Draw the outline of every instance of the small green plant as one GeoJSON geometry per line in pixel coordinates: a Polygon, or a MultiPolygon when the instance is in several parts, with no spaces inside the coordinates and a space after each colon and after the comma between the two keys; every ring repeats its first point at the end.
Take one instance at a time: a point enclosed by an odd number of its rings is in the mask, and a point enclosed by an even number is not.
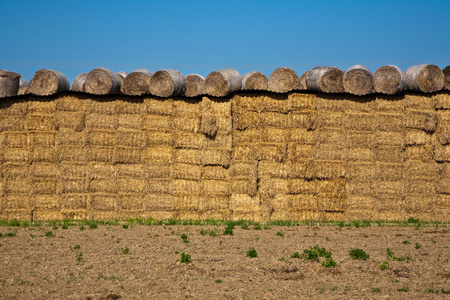
{"type": "Polygon", "coordinates": [[[262,228],[261,229],[261,224],[259,223],[255,223],[257,224],[254,224],[253,230],[261,230],[262,228]]]}
{"type": "Polygon", "coordinates": [[[222,283],[222,280],[218,279],[214,281],[216,282],[214,283],[222,283]]]}
{"type": "Polygon", "coordinates": [[[289,256],[292,258],[301,258],[302,257],[300,253],[298,252],[296,252],[291,255],[289,256]]]}
{"type": "Polygon", "coordinates": [[[265,226],[262,228],[266,229],[264,230],[271,229],[270,225],[271,224],[267,223],[263,225],[265,226]]]}
{"type": "Polygon", "coordinates": [[[310,247],[310,249],[306,249],[303,251],[302,258],[309,260],[316,260],[320,258],[318,257],[331,258],[331,252],[326,251],[326,249],[322,247],[321,249],[318,245],[313,246],[315,247],[310,247]]]}
{"type": "Polygon", "coordinates": [[[127,247],[125,248],[119,248],[120,251],[125,255],[131,254],[129,248],[127,247]]]}
{"type": "Polygon", "coordinates": [[[406,244],[410,244],[412,243],[406,240],[405,240],[401,243],[406,244]]]}
{"type": "Polygon", "coordinates": [[[405,257],[403,255],[399,257],[397,257],[395,256],[393,251],[388,248],[386,250],[387,254],[387,258],[388,260],[390,259],[396,261],[409,261],[410,259],[410,257],[409,256],[405,257]]]}
{"type": "Polygon", "coordinates": [[[15,237],[17,234],[17,232],[15,231],[11,232],[9,232],[5,234],[5,236],[10,237],[15,237]]]}
{"type": "Polygon", "coordinates": [[[67,230],[68,229],[68,225],[65,223],[64,223],[61,228],[64,230],[67,230]]]}
{"type": "Polygon", "coordinates": [[[380,270],[385,270],[389,268],[389,262],[386,260],[385,260],[379,264],[380,270]]]}
{"type": "Polygon", "coordinates": [[[429,293],[434,293],[438,294],[439,293],[439,289],[434,290],[430,288],[426,288],[428,289],[424,292],[429,293]]]}
{"type": "Polygon", "coordinates": [[[431,237],[431,242],[434,244],[436,244],[436,240],[435,240],[432,238],[431,237]]]}
{"type": "Polygon", "coordinates": [[[180,262],[183,263],[187,264],[191,262],[191,255],[187,254],[183,252],[181,254],[180,262]]]}
{"type": "Polygon", "coordinates": [[[233,235],[233,233],[234,225],[230,223],[230,224],[227,225],[227,227],[225,227],[223,234],[224,235],[233,235]]]}
{"type": "Polygon", "coordinates": [[[327,241],[330,241],[329,237],[325,237],[326,242],[327,241]]]}
{"type": "Polygon", "coordinates": [[[329,267],[337,267],[337,265],[335,261],[330,257],[328,258],[326,258],[323,262],[322,260],[321,265],[328,268],[329,267]]]}
{"type": "Polygon", "coordinates": [[[56,224],[52,226],[53,231],[54,230],[57,230],[59,228],[56,224]]]}
{"type": "Polygon", "coordinates": [[[129,228],[129,224],[124,224],[121,226],[125,229],[128,229],[129,228]]]}
{"type": "Polygon", "coordinates": [[[408,292],[409,290],[409,288],[407,287],[401,287],[403,288],[398,288],[397,291],[402,292],[408,292]]]}
{"type": "Polygon", "coordinates": [[[285,259],[286,258],[282,257],[277,260],[279,261],[284,261],[285,259]]]}
{"type": "Polygon", "coordinates": [[[257,251],[253,248],[251,249],[246,252],[246,256],[252,258],[253,258],[257,257],[257,251]]]}
{"type": "Polygon", "coordinates": [[[183,233],[183,234],[180,235],[180,236],[183,241],[183,243],[187,243],[191,242],[188,240],[188,236],[187,235],[183,233]]]}
{"type": "Polygon", "coordinates": [[[72,250],[75,250],[80,249],[80,245],[78,244],[77,243],[74,247],[70,246],[71,251],[72,250]]]}
{"type": "Polygon", "coordinates": [[[83,254],[81,251],[77,256],[76,258],[77,262],[82,263],[80,262],[84,262],[83,254]]]}
{"type": "Polygon", "coordinates": [[[53,237],[54,236],[52,231],[49,231],[45,233],[45,236],[48,237],[53,237]]]}
{"type": "Polygon", "coordinates": [[[283,231],[281,230],[277,232],[276,235],[282,237],[284,237],[283,231]]]}
{"type": "Polygon", "coordinates": [[[377,293],[381,292],[381,289],[379,288],[372,288],[371,292],[376,293],[377,293]]]}
{"type": "Polygon", "coordinates": [[[349,252],[350,257],[353,259],[366,260],[370,257],[364,250],[357,248],[355,249],[351,249],[349,252]]]}
{"type": "Polygon", "coordinates": [[[21,222],[19,220],[15,219],[8,221],[7,226],[15,227],[19,227],[21,224],[21,222]]]}
{"type": "Polygon", "coordinates": [[[415,243],[415,247],[416,249],[420,249],[421,248],[421,244],[417,243],[415,243]]]}
{"type": "Polygon", "coordinates": [[[248,230],[249,228],[248,222],[247,224],[246,222],[242,224],[241,229],[248,230]]]}
{"type": "Polygon", "coordinates": [[[450,294],[450,290],[444,290],[444,288],[441,288],[441,293],[444,294],[450,294]]]}
{"type": "Polygon", "coordinates": [[[81,225],[79,228],[80,231],[84,231],[86,228],[85,229],[84,225],[81,225]]]}

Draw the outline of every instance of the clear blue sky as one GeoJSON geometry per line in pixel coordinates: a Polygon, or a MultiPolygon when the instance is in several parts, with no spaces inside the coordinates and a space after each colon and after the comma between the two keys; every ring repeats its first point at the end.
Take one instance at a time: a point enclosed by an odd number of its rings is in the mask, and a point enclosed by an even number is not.
{"type": "Polygon", "coordinates": [[[71,83],[77,74],[99,67],[106,67],[116,72],[121,71],[129,72],[137,68],[147,68],[153,71],[161,69],[177,69],[185,75],[196,73],[206,76],[212,71],[226,67],[236,68],[242,75],[253,70],[259,70],[268,76],[277,67],[285,66],[293,68],[299,75],[318,65],[334,65],[344,70],[355,64],[362,64],[374,71],[383,65],[396,64],[404,71],[409,66],[422,63],[433,63],[442,68],[450,64],[450,0],[410,1],[332,1],[311,0],[307,1],[247,1],[243,0],[211,1],[114,1],[88,1],[84,0],[70,1],[0,0],[0,68],[21,73],[23,78],[29,81],[37,70],[43,68],[54,69],[63,72],[71,83]]]}

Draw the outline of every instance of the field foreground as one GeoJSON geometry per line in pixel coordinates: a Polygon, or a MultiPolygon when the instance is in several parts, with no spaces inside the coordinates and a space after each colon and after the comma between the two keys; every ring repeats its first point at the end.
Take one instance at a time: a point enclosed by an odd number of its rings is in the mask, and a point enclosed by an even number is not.
{"type": "Polygon", "coordinates": [[[104,224],[91,221],[74,224],[61,223],[11,224],[0,226],[0,299],[182,299],[186,298],[207,299],[287,299],[310,298],[445,298],[450,291],[450,239],[448,224],[423,225],[419,223],[398,225],[376,223],[292,224],[285,226],[241,222],[226,226],[223,222],[215,225],[182,225],[178,222],[149,226],[130,221],[104,224]],[[365,252],[354,250],[359,258],[369,255],[367,259],[353,259],[349,253],[353,249],[360,249],[365,252]]]}

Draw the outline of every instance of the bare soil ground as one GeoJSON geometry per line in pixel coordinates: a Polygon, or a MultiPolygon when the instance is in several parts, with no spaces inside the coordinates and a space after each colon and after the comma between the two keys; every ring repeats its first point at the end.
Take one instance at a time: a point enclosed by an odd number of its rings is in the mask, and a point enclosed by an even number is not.
{"type": "Polygon", "coordinates": [[[0,299],[183,299],[187,298],[204,299],[269,299],[338,298],[353,299],[390,298],[396,299],[417,298],[447,298],[450,290],[450,243],[449,226],[431,227],[379,227],[374,223],[366,228],[330,226],[272,226],[257,231],[252,224],[246,230],[237,225],[233,230],[233,235],[222,235],[226,226],[165,225],[151,226],[133,224],[126,229],[121,225],[101,225],[92,229],[78,225],[64,229],[46,225],[25,227],[0,226],[0,299]],[[290,257],[296,252],[302,252],[316,245],[323,247],[331,254],[338,267],[327,267],[320,265],[324,258],[313,260],[290,257]],[[371,257],[365,261],[350,258],[349,251],[356,248],[364,250],[371,257]],[[180,262],[182,253],[191,255],[190,263],[180,262]],[[258,257],[247,257],[247,251],[254,248],[258,257]],[[212,236],[210,231],[221,235],[212,236]]]}

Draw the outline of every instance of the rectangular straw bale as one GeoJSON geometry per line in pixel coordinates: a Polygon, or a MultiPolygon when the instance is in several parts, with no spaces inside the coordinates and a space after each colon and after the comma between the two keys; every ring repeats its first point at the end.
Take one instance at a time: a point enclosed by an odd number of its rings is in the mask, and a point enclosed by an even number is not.
{"type": "Polygon", "coordinates": [[[231,211],[228,209],[211,209],[213,210],[208,210],[202,213],[202,217],[205,219],[220,220],[231,220],[231,211]]]}
{"type": "Polygon", "coordinates": [[[100,162],[114,162],[115,154],[115,147],[107,146],[103,146],[90,145],[86,146],[86,159],[87,161],[100,162]]]}
{"type": "MultiPolygon", "coordinates": [[[[224,195],[216,194],[214,195],[207,195],[209,196],[203,198],[204,206],[206,210],[224,211],[222,212],[229,211],[225,214],[230,214],[229,208],[230,206],[230,200],[231,196],[229,195],[224,195]]],[[[205,215],[204,214],[205,218],[209,218],[205,215]]]]}
{"type": "Polygon", "coordinates": [[[177,116],[172,119],[173,124],[173,129],[181,131],[185,131],[197,133],[200,133],[201,125],[201,120],[200,116],[188,116],[180,115],[182,116],[177,116]]]}
{"type": "Polygon", "coordinates": [[[44,115],[39,114],[39,115],[28,114],[27,117],[25,126],[28,131],[32,130],[43,131],[52,131],[56,130],[57,126],[56,125],[56,119],[54,114],[44,115]]]}
{"type": "Polygon", "coordinates": [[[225,149],[206,149],[208,150],[204,150],[201,160],[202,165],[206,166],[207,165],[211,165],[220,166],[228,168],[230,166],[231,160],[231,150],[225,149]]]}
{"type": "Polygon", "coordinates": [[[385,147],[378,147],[374,149],[375,156],[375,160],[380,162],[399,163],[403,163],[405,160],[405,148],[401,147],[389,147],[383,146],[385,147]]]}
{"type": "Polygon", "coordinates": [[[31,173],[34,177],[49,178],[56,178],[60,176],[60,171],[59,166],[58,164],[44,163],[35,163],[31,165],[31,173]]]}
{"type": "Polygon", "coordinates": [[[118,125],[118,117],[119,116],[115,115],[91,113],[86,115],[85,126],[88,129],[99,129],[112,130],[116,130],[118,125]]]}
{"type": "Polygon", "coordinates": [[[402,131],[405,127],[405,118],[404,114],[398,113],[377,113],[375,116],[375,125],[374,129],[380,131],[389,131],[398,132],[402,131]]]}
{"type": "Polygon", "coordinates": [[[345,131],[341,129],[331,128],[322,128],[315,131],[316,141],[317,144],[331,144],[344,145],[346,142],[346,133],[345,131]]]}
{"type": "Polygon", "coordinates": [[[345,198],[346,196],[346,183],[344,179],[342,178],[335,178],[337,179],[327,180],[319,180],[315,181],[316,192],[319,196],[323,194],[325,196],[332,198],[345,198]]]}
{"type": "Polygon", "coordinates": [[[178,163],[174,163],[172,169],[173,167],[172,177],[175,179],[199,180],[201,180],[202,176],[202,167],[201,165],[197,165],[178,163]]]}
{"type": "Polygon", "coordinates": [[[25,177],[27,178],[13,178],[3,179],[4,185],[3,189],[5,194],[30,194],[31,192],[31,178],[25,177]]]}
{"type": "Polygon", "coordinates": [[[41,210],[59,210],[61,207],[61,202],[59,196],[55,195],[35,195],[32,197],[32,201],[34,208],[34,209],[41,210]]]}
{"type": "Polygon", "coordinates": [[[150,146],[152,147],[147,147],[143,152],[143,157],[146,162],[153,163],[167,163],[172,162],[172,154],[173,148],[169,146],[150,146]]]}
{"type": "Polygon", "coordinates": [[[148,163],[144,164],[143,168],[144,176],[149,179],[154,178],[170,178],[172,175],[172,164],[169,162],[162,162],[160,163],[148,163]]]}
{"type": "Polygon", "coordinates": [[[291,107],[292,101],[289,101],[287,96],[283,94],[276,94],[268,96],[264,96],[263,101],[261,101],[261,105],[262,111],[267,112],[273,112],[286,113],[290,111],[291,107]]]}
{"type": "Polygon", "coordinates": [[[114,158],[114,162],[119,163],[131,164],[135,164],[141,162],[143,153],[142,147],[131,147],[119,146],[115,148],[114,158]]]}
{"type": "Polygon", "coordinates": [[[203,188],[202,186],[204,195],[230,195],[231,193],[231,185],[230,181],[222,180],[202,180],[203,188]]]}
{"type": "Polygon", "coordinates": [[[57,156],[57,161],[61,162],[63,161],[78,162],[82,162],[86,161],[86,151],[85,147],[81,146],[59,146],[58,145],[56,154],[57,156]]]}
{"type": "Polygon", "coordinates": [[[405,139],[405,144],[408,145],[423,145],[430,144],[431,142],[431,135],[429,134],[425,131],[416,129],[408,129],[406,130],[405,139]]]}
{"type": "Polygon", "coordinates": [[[59,210],[42,210],[38,209],[33,211],[33,221],[46,221],[57,220],[61,220],[62,216],[61,211],[59,210]]]}
{"type": "Polygon", "coordinates": [[[56,109],[56,103],[57,102],[52,99],[36,97],[35,96],[31,96],[29,97],[28,108],[28,113],[31,114],[51,114],[55,113],[56,109]]]}
{"type": "Polygon", "coordinates": [[[291,211],[293,212],[306,211],[317,211],[318,208],[317,203],[317,198],[315,195],[309,194],[308,195],[304,194],[294,194],[296,195],[291,195],[290,199],[291,203],[291,211]]]}
{"type": "Polygon", "coordinates": [[[0,117],[0,132],[11,131],[21,131],[25,130],[26,126],[26,117],[19,116],[15,116],[5,115],[0,117]]]}
{"type": "Polygon", "coordinates": [[[335,197],[330,194],[319,194],[317,197],[317,203],[318,209],[319,211],[334,212],[345,212],[347,205],[347,198],[335,197]]]}
{"type": "Polygon", "coordinates": [[[374,196],[375,194],[374,187],[372,181],[356,182],[358,181],[350,181],[346,183],[346,192],[347,196],[351,195],[366,196],[374,196]]]}
{"type": "Polygon", "coordinates": [[[258,128],[261,126],[262,122],[262,114],[257,112],[252,111],[234,110],[233,113],[232,118],[233,116],[232,123],[233,129],[238,130],[244,130],[249,129],[258,128]]]}
{"type": "Polygon", "coordinates": [[[228,135],[232,132],[233,126],[233,120],[231,115],[230,115],[227,117],[217,116],[216,119],[217,130],[218,134],[227,135],[228,135]]]}
{"type": "Polygon", "coordinates": [[[262,133],[263,133],[262,129],[258,128],[250,128],[252,129],[240,130],[235,130],[232,135],[234,145],[238,145],[242,143],[246,143],[250,142],[257,143],[262,141],[262,133]]]}
{"type": "MultiPolygon", "coordinates": [[[[179,195],[175,197],[175,202],[174,206],[175,210],[183,212],[190,211],[196,211],[194,212],[199,213],[203,210],[202,208],[203,196],[199,195],[179,195]]],[[[198,215],[194,217],[197,219],[198,215]]],[[[187,217],[182,217],[182,219],[186,218],[187,217]]],[[[193,217],[189,217],[187,218],[191,218],[193,217]]]]}
{"type": "Polygon", "coordinates": [[[55,146],[56,142],[56,131],[47,131],[49,132],[43,131],[30,131],[28,138],[30,147],[31,146],[35,146],[50,147],[55,146]]]}
{"type": "Polygon", "coordinates": [[[259,196],[255,196],[253,197],[247,194],[232,194],[230,198],[230,209],[235,212],[250,212],[256,210],[258,210],[260,206],[260,198],[259,196]]]}
{"type": "Polygon", "coordinates": [[[138,164],[116,164],[116,174],[117,178],[129,178],[140,179],[145,178],[144,175],[144,165],[140,163],[136,163],[138,164]]]}
{"type": "Polygon", "coordinates": [[[1,142],[2,140],[1,147],[6,148],[26,148],[28,145],[28,133],[23,131],[13,132],[15,131],[6,131],[0,133],[2,137],[1,142]]]}
{"type": "Polygon", "coordinates": [[[89,191],[92,193],[109,193],[113,194],[118,192],[117,180],[116,179],[108,178],[106,179],[92,179],[89,184],[89,191]]]}
{"type": "Polygon", "coordinates": [[[347,147],[346,149],[343,145],[337,144],[317,144],[315,148],[315,159],[324,160],[338,160],[345,161],[347,158],[347,147]]]}
{"type": "Polygon", "coordinates": [[[271,204],[272,206],[276,215],[277,211],[279,216],[281,215],[280,212],[284,212],[287,215],[288,212],[291,207],[291,196],[293,195],[282,194],[278,194],[272,199],[271,204]]]}
{"type": "Polygon", "coordinates": [[[117,96],[116,99],[116,109],[118,113],[129,114],[140,114],[145,112],[145,108],[144,101],[140,98],[129,97],[123,96],[117,96]]]}
{"type": "Polygon", "coordinates": [[[437,93],[435,96],[435,109],[438,110],[446,110],[450,109],[450,97],[448,93],[440,92],[442,93],[437,93]]]}
{"type": "Polygon", "coordinates": [[[242,144],[241,142],[241,144],[234,146],[232,150],[231,157],[232,161],[247,161],[245,162],[256,160],[256,149],[258,145],[256,144],[242,144]]]}
{"type": "Polygon", "coordinates": [[[374,132],[370,131],[359,131],[347,130],[346,133],[346,144],[348,148],[373,148],[375,144],[374,132]]]}
{"type": "Polygon", "coordinates": [[[154,130],[156,131],[147,131],[145,132],[146,138],[146,144],[149,146],[173,146],[174,142],[174,136],[172,132],[170,131],[158,131],[154,130]]]}
{"type": "Polygon", "coordinates": [[[399,220],[403,217],[402,214],[404,210],[405,205],[404,203],[404,199],[403,195],[395,196],[397,195],[385,195],[382,197],[377,197],[376,200],[375,210],[377,211],[379,217],[376,219],[395,220],[399,220]]]}
{"type": "Polygon", "coordinates": [[[401,180],[405,178],[405,172],[409,171],[406,169],[404,164],[392,163],[387,163],[377,162],[376,165],[376,172],[375,177],[377,180],[388,181],[397,181],[401,180]]]}
{"type": "Polygon", "coordinates": [[[290,169],[288,173],[290,178],[305,178],[309,179],[313,178],[310,176],[312,173],[314,168],[313,164],[313,160],[301,160],[297,161],[288,163],[288,168],[291,168],[290,169]]]}
{"type": "Polygon", "coordinates": [[[245,111],[250,111],[261,112],[262,110],[263,103],[265,100],[266,96],[258,94],[240,95],[235,94],[232,99],[232,109],[235,110],[235,109],[245,111]]]}
{"type": "Polygon", "coordinates": [[[450,179],[448,178],[441,178],[438,180],[437,187],[437,192],[441,194],[450,194],[450,179]]]}
{"type": "Polygon", "coordinates": [[[347,202],[346,215],[348,215],[350,219],[368,220],[364,217],[369,216],[374,217],[376,213],[374,212],[374,208],[376,204],[376,198],[368,196],[352,195],[347,196],[347,202]],[[351,217],[356,216],[360,215],[356,219],[351,217]]]}
{"type": "Polygon", "coordinates": [[[377,95],[375,100],[374,109],[379,112],[399,112],[404,111],[406,103],[405,99],[404,101],[404,96],[400,95],[399,96],[381,95],[377,95]]]}
{"type": "Polygon", "coordinates": [[[197,149],[174,149],[173,152],[173,159],[172,159],[174,163],[181,163],[194,164],[198,165],[202,164],[202,152],[204,151],[197,149]]]}
{"type": "Polygon", "coordinates": [[[374,132],[375,147],[404,147],[405,145],[405,133],[403,132],[396,132],[382,131],[381,131],[374,132]]]}
{"type": "Polygon", "coordinates": [[[36,177],[32,179],[31,192],[36,195],[37,194],[53,194],[53,195],[59,192],[58,188],[58,179],[50,178],[42,178],[36,177]]]}
{"type": "Polygon", "coordinates": [[[147,114],[143,116],[143,124],[142,126],[144,130],[167,131],[172,129],[173,125],[172,122],[176,120],[169,115],[159,115],[147,114]]]}
{"type": "Polygon", "coordinates": [[[67,128],[72,129],[76,131],[82,131],[84,128],[85,124],[86,116],[85,112],[75,112],[61,111],[57,111],[56,114],[56,126],[59,128],[67,128]]]}
{"type": "Polygon", "coordinates": [[[271,112],[264,112],[260,114],[261,126],[266,127],[290,128],[292,122],[289,114],[285,113],[271,112]]]}
{"type": "Polygon", "coordinates": [[[150,218],[150,217],[156,220],[166,220],[175,218],[175,213],[172,211],[150,211],[144,210],[142,214],[142,217],[145,219],[150,218]]]}
{"type": "Polygon", "coordinates": [[[422,161],[425,162],[430,162],[434,161],[434,151],[433,146],[429,145],[425,145],[427,146],[410,146],[406,147],[405,152],[405,159],[422,161]]]}
{"type": "Polygon", "coordinates": [[[290,183],[288,179],[272,178],[265,177],[261,177],[260,179],[259,177],[259,190],[261,194],[262,195],[266,195],[270,197],[272,197],[276,194],[288,194],[289,192],[289,183],[290,183]]]}
{"type": "Polygon", "coordinates": [[[25,163],[29,163],[31,159],[31,154],[27,148],[4,148],[3,151],[3,160],[6,162],[25,163]]]}
{"type": "Polygon", "coordinates": [[[427,179],[434,180],[439,177],[443,175],[443,168],[441,164],[434,162],[427,163],[416,161],[407,161],[405,168],[405,175],[410,179],[427,179]]]}
{"type": "Polygon", "coordinates": [[[89,190],[89,183],[86,178],[78,177],[64,177],[60,180],[59,185],[60,185],[58,189],[59,189],[62,194],[84,193],[87,193],[89,190]]]}
{"type": "Polygon", "coordinates": [[[316,94],[290,93],[287,100],[291,102],[290,106],[292,111],[293,111],[316,110],[317,98],[316,94]]]}
{"type": "Polygon", "coordinates": [[[165,194],[145,194],[145,195],[143,199],[143,206],[144,210],[149,211],[173,211],[175,207],[175,198],[173,195],[165,194]]]}
{"type": "Polygon", "coordinates": [[[205,146],[207,149],[218,148],[232,149],[233,140],[233,136],[229,134],[220,134],[220,133],[213,137],[206,137],[205,142],[206,140],[205,146]]]}
{"type": "Polygon", "coordinates": [[[115,182],[116,185],[117,183],[117,190],[118,192],[127,193],[140,193],[144,192],[146,183],[144,179],[134,178],[118,178],[115,182]]]}
{"type": "Polygon", "coordinates": [[[290,153],[285,144],[262,143],[256,147],[255,156],[253,159],[261,161],[264,160],[276,162],[283,162],[288,158],[288,154],[290,153]]]}
{"type": "Polygon", "coordinates": [[[427,110],[434,110],[435,108],[436,100],[436,96],[429,94],[412,94],[408,93],[404,95],[405,107],[406,109],[427,110]]]}
{"type": "Polygon", "coordinates": [[[220,100],[215,98],[203,97],[202,102],[202,108],[204,108],[205,102],[206,99],[211,104],[207,105],[209,109],[211,114],[224,117],[230,116],[231,112],[232,104],[231,106],[232,101],[228,99],[220,100]]]}
{"type": "Polygon", "coordinates": [[[106,98],[95,100],[88,100],[85,102],[86,110],[88,114],[102,114],[113,115],[117,112],[115,96],[110,98],[106,98]]]}
{"type": "Polygon", "coordinates": [[[289,161],[294,162],[299,160],[310,159],[314,158],[315,152],[315,145],[308,145],[296,143],[289,143],[287,149],[287,156],[289,161]]]}
{"type": "Polygon", "coordinates": [[[420,194],[416,195],[412,194],[406,196],[403,202],[402,206],[404,215],[408,216],[412,215],[416,216],[422,220],[422,218],[429,218],[432,220],[433,216],[426,216],[429,214],[434,214],[439,213],[435,208],[435,197],[428,197],[420,194]]]}
{"type": "Polygon", "coordinates": [[[115,211],[117,208],[117,197],[115,194],[99,193],[92,193],[90,197],[90,206],[92,210],[97,211],[115,211]]]}
{"type": "Polygon", "coordinates": [[[32,204],[30,195],[22,194],[5,194],[3,197],[1,205],[2,211],[5,210],[15,210],[26,209],[30,209],[30,214],[31,212],[31,206],[32,204]]]}
{"type": "Polygon", "coordinates": [[[133,147],[144,148],[146,144],[146,136],[144,132],[139,130],[117,130],[116,133],[116,145],[121,146],[128,146],[133,147]]]}
{"type": "Polygon", "coordinates": [[[117,205],[119,210],[130,212],[133,211],[139,211],[143,210],[143,197],[139,194],[128,192],[119,192],[117,198],[117,205]]]}
{"type": "Polygon", "coordinates": [[[192,99],[181,98],[174,100],[174,116],[185,116],[198,117],[201,115],[202,109],[202,101],[198,99],[192,99]]]}
{"type": "Polygon", "coordinates": [[[89,207],[89,202],[90,196],[86,194],[80,194],[77,193],[73,194],[65,194],[61,195],[61,209],[70,210],[81,210],[88,209],[89,207]]]}
{"type": "Polygon", "coordinates": [[[436,144],[434,151],[434,160],[436,160],[438,162],[446,162],[450,161],[450,145],[445,146],[437,145],[436,144]]]}
{"type": "Polygon", "coordinates": [[[115,146],[116,144],[116,131],[110,130],[95,130],[91,129],[86,131],[86,144],[88,145],[109,146],[115,146]]]}
{"type": "Polygon", "coordinates": [[[88,174],[88,178],[93,179],[112,179],[116,178],[117,171],[115,166],[113,162],[107,163],[98,163],[94,162],[89,164],[88,174]]]}
{"type": "Polygon", "coordinates": [[[230,167],[230,174],[232,178],[245,178],[243,179],[252,178],[257,178],[258,174],[258,163],[256,162],[247,162],[233,161],[230,167]]]}
{"type": "Polygon", "coordinates": [[[308,144],[313,145],[315,144],[316,136],[316,132],[315,130],[309,131],[305,129],[301,128],[291,128],[290,131],[290,135],[289,139],[291,143],[292,142],[302,144],[308,144]]]}
{"type": "Polygon", "coordinates": [[[319,95],[321,94],[317,95],[317,100],[316,109],[319,111],[341,112],[345,111],[346,106],[344,101],[341,99],[336,99],[335,97],[331,97],[328,95],[319,95]]]}
{"type": "Polygon", "coordinates": [[[436,194],[439,189],[438,188],[439,186],[436,180],[430,179],[408,179],[406,182],[405,189],[407,194],[417,194],[428,195],[432,195],[436,194]]]}
{"type": "Polygon", "coordinates": [[[394,196],[403,197],[403,196],[405,192],[405,183],[403,180],[397,181],[387,181],[377,180],[372,183],[372,187],[376,195],[380,198],[382,198],[386,196],[394,196]]]}
{"type": "Polygon", "coordinates": [[[90,218],[94,220],[108,220],[123,219],[124,214],[121,213],[121,212],[113,210],[91,210],[93,211],[89,212],[90,218]]]}
{"type": "Polygon", "coordinates": [[[31,209],[5,209],[1,211],[0,212],[0,218],[3,220],[11,220],[15,219],[20,220],[26,221],[24,220],[30,221],[32,220],[31,215],[32,217],[31,209]]]}
{"type": "Polygon", "coordinates": [[[178,210],[173,213],[174,218],[178,219],[179,220],[197,220],[201,219],[201,215],[202,213],[197,211],[191,210],[178,210]]]}
{"type": "Polygon", "coordinates": [[[4,180],[4,179],[13,178],[24,178],[29,177],[31,168],[32,167],[30,164],[26,163],[14,163],[6,162],[2,164],[1,165],[2,173],[0,177],[4,180]]]}
{"type": "Polygon", "coordinates": [[[313,175],[315,178],[324,179],[328,179],[341,177],[345,177],[346,171],[345,173],[345,169],[344,162],[336,161],[321,160],[317,160],[315,161],[314,162],[313,170],[313,175]]]}
{"type": "Polygon", "coordinates": [[[36,162],[42,162],[55,163],[57,162],[56,147],[41,147],[37,146],[30,149],[30,159],[33,163],[36,162]]]}
{"type": "Polygon", "coordinates": [[[290,194],[303,194],[314,195],[316,192],[316,181],[314,180],[308,180],[299,178],[289,179],[289,186],[288,190],[290,194]]]}
{"type": "Polygon", "coordinates": [[[236,194],[245,194],[253,196],[256,195],[258,189],[256,180],[255,182],[249,179],[234,179],[234,177],[231,181],[231,193],[236,194]]]}
{"type": "Polygon", "coordinates": [[[7,116],[24,116],[27,114],[28,110],[28,106],[29,102],[27,101],[18,101],[15,99],[3,99],[0,103],[0,115],[2,116],[0,120],[6,117],[7,116]]]}
{"type": "Polygon", "coordinates": [[[346,156],[346,160],[351,162],[352,161],[356,161],[354,162],[361,161],[365,161],[370,162],[375,160],[375,156],[373,148],[349,148],[351,149],[347,149],[346,156]]]}
{"type": "Polygon", "coordinates": [[[200,195],[202,191],[202,183],[198,181],[190,180],[178,179],[172,180],[174,196],[175,195],[200,195]]]}
{"type": "Polygon", "coordinates": [[[57,112],[58,111],[70,111],[74,112],[79,111],[85,111],[86,109],[86,103],[90,101],[85,98],[85,97],[78,95],[77,96],[67,95],[68,96],[57,97],[55,102],[57,112]]]}
{"type": "Polygon", "coordinates": [[[282,163],[267,161],[261,161],[258,165],[258,176],[261,177],[265,177],[276,178],[285,179],[289,177],[290,167],[290,165],[282,163]]]}
{"type": "Polygon", "coordinates": [[[177,148],[198,149],[203,149],[206,143],[206,138],[204,134],[198,133],[198,134],[190,132],[178,131],[174,131],[174,146],[177,148]]]}
{"type": "Polygon", "coordinates": [[[316,127],[317,129],[322,128],[343,128],[346,121],[345,114],[341,112],[319,111],[317,114],[317,118],[316,127]]]}
{"type": "Polygon", "coordinates": [[[289,142],[290,138],[290,132],[289,128],[266,127],[262,129],[262,141],[268,143],[285,143],[289,142]]]}
{"type": "Polygon", "coordinates": [[[210,179],[223,180],[229,180],[230,178],[230,168],[226,168],[219,166],[204,166],[202,172],[202,179],[206,179],[206,180],[210,179]]]}
{"type": "Polygon", "coordinates": [[[365,113],[347,112],[345,116],[345,118],[344,125],[347,130],[351,130],[370,131],[374,130],[376,116],[372,113],[365,113]]]}
{"type": "Polygon", "coordinates": [[[345,164],[346,174],[346,178],[347,178],[353,182],[367,182],[372,180],[375,179],[376,174],[377,170],[376,164],[371,162],[364,162],[356,161],[354,162],[349,162],[345,164]]]}
{"type": "Polygon", "coordinates": [[[436,111],[432,110],[434,111],[407,111],[405,119],[407,128],[419,129],[427,131],[433,131],[436,129],[437,121],[437,116],[436,111]]]}
{"type": "Polygon", "coordinates": [[[67,145],[80,146],[84,146],[86,142],[86,134],[83,132],[78,132],[72,129],[61,128],[57,131],[56,136],[56,145],[67,145]]]}
{"type": "Polygon", "coordinates": [[[147,113],[151,114],[160,115],[172,115],[174,110],[174,103],[173,99],[163,99],[151,97],[144,97],[144,109],[147,113]]]}
{"type": "Polygon", "coordinates": [[[121,113],[119,114],[118,115],[118,129],[124,129],[139,130],[143,130],[143,115],[139,114],[130,114],[132,113],[125,114],[121,113]]]}

